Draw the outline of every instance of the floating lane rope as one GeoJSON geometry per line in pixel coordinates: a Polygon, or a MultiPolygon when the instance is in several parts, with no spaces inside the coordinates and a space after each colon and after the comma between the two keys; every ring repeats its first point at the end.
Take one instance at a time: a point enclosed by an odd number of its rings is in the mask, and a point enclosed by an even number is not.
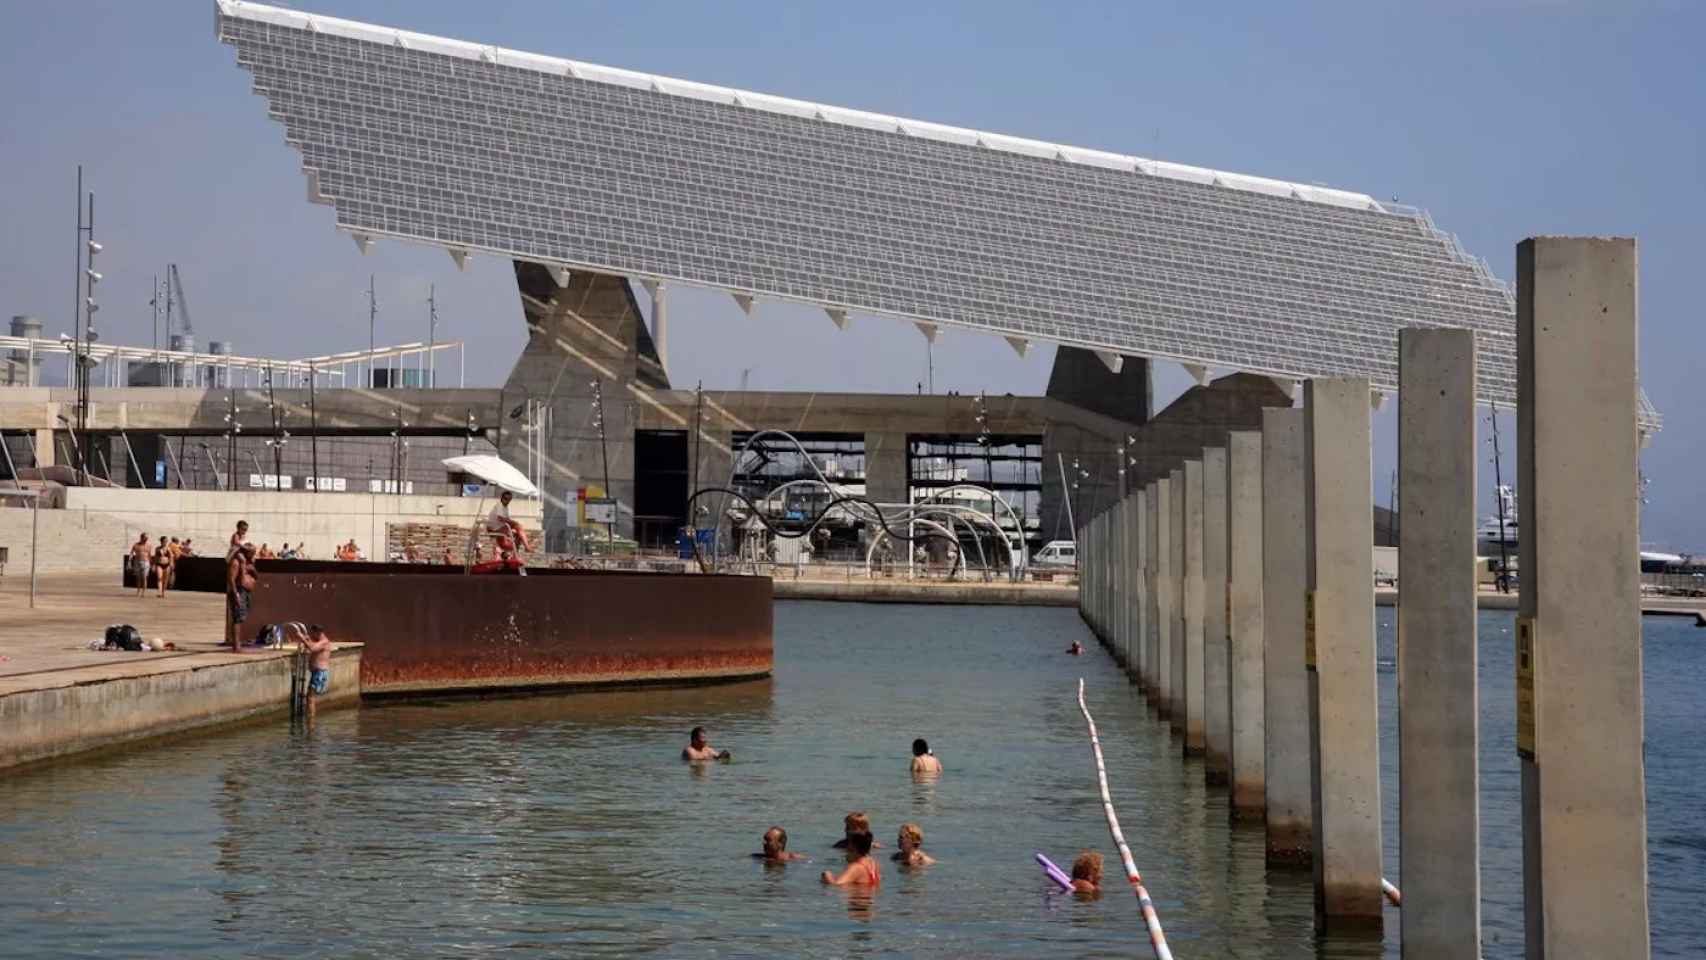
{"type": "Polygon", "coordinates": [[[1120,854],[1124,870],[1138,900],[1151,942],[1157,960],[1172,960],[1172,955],[1150,896],[1144,886],[1118,822],[1109,792],[1104,760],[1095,723],[1085,703],[1083,678],[1079,678],[1078,703],[1087,723],[1093,749],[1104,812],[1112,838],[1120,854]]]}

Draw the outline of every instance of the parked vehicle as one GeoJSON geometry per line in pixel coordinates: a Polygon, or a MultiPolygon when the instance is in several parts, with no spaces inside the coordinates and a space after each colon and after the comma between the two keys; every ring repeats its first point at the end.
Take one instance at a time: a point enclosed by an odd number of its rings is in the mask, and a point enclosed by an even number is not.
{"type": "Polygon", "coordinates": [[[1075,568],[1077,563],[1075,540],[1056,540],[1046,544],[1033,555],[1030,562],[1033,567],[1075,568]]]}

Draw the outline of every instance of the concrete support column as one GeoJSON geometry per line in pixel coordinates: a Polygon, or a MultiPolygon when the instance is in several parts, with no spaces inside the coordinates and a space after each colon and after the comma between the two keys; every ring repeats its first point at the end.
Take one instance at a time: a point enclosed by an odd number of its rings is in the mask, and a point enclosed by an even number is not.
{"type": "Polygon", "coordinates": [[[1477,643],[1475,500],[1476,456],[1475,391],[1476,360],[1474,334],[1466,329],[1410,329],[1399,334],[1399,409],[1400,569],[1403,575],[1403,601],[1398,608],[1399,806],[1402,952],[1408,960],[1480,959],[1477,643]]]}
{"type": "MultiPolygon", "coordinates": [[[[875,502],[908,503],[908,450],[906,433],[868,432],[864,436],[865,453],[866,495],[875,502]]],[[[1088,530],[1090,518],[1081,518],[1088,530]]]]}
{"type": "Polygon", "coordinates": [[[1522,501],[1521,592],[1517,639],[1518,750],[1521,755],[1526,945],[1528,958],[1650,957],[1644,774],[1642,652],[1639,598],[1638,438],[1635,429],[1637,386],[1637,248],[1633,238],[1544,238],[1525,239],[1517,249],[1518,473],[1522,501]]]}
{"type": "Polygon", "coordinates": [[[1212,785],[1224,785],[1228,782],[1230,766],[1230,668],[1228,626],[1227,559],[1227,450],[1223,447],[1210,447],[1203,450],[1202,575],[1203,644],[1202,673],[1204,732],[1205,780],[1212,785]]]}
{"type": "Polygon", "coordinates": [[[39,429],[34,431],[35,435],[34,454],[36,466],[50,466],[56,464],[54,433],[53,429],[39,429]]]}
{"type": "Polygon", "coordinates": [[[1177,619],[1178,601],[1175,572],[1178,562],[1174,531],[1178,522],[1176,503],[1179,483],[1174,479],[1176,471],[1157,480],[1157,556],[1156,589],[1158,617],[1152,660],[1154,671],[1152,686],[1157,692],[1154,702],[1160,718],[1170,720],[1172,716],[1173,681],[1172,666],[1175,633],[1180,632],[1177,619]]]}
{"type": "Polygon", "coordinates": [[[1140,488],[1131,494],[1128,533],[1132,545],[1131,564],[1127,574],[1131,589],[1132,630],[1129,639],[1127,671],[1132,682],[1138,682],[1141,675],[1141,663],[1144,651],[1147,619],[1147,587],[1144,569],[1146,562],[1145,544],[1146,540],[1146,491],[1140,488]]]}
{"type": "Polygon", "coordinates": [[[1143,658],[1140,667],[1142,689],[1152,705],[1158,703],[1159,697],[1158,673],[1160,660],[1159,648],[1164,633],[1163,622],[1169,606],[1162,601],[1162,575],[1165,538],[1161,533],[1163,512],[1160,505],[1165,495],[1161,481],[1154,481],[1146,487],[1145,519],[1146,577],[1146,623],[1143,658]]]}
{"type": "Polygon", "coordinates": [[[1119,510],[1116,514],[1120,547],[1118,576],[1120,587],[1120,616],[1121,622],[1119,663],[1123,670],[1129,668],[1134,617],[1132,613],[1134,591],[1132,572],[1135,566],[1131,521],[1133,502],[1129,494],[1121,498],[1119,510]]]}
{"type": "Polygon", "coordinates": [[[1262,484],[1261,433],[1250,431],[1229,433],[1227,456],[1227,498],[1228,634],[1230,670],[1230,755],[1231,815],[1234,820],[1258,820],[1265,813],[1265,765],[1262,484]]]}
{"type": "Polygon", "coordinates": [[[1169,551],[1171,560],[1169,590],[1172,596],[1173,618],[1170,635],[1171,647],[1168,653],[1168,696],[1170,729],[1177,735],[1184,736],[1187,710],[1185,685],[1186,679],[1186,562],[1185,543],[1186,509],[1185,471],[1181,469],[1170,472],[1171,516],[1169,551]]]}
{"type": "Polygon", "coordinates": [[[1184,751],[1187,756],[1199,756],[1204,752],[1205,738],[1204,655],[1204,578],[1203,555],[1204,491],[1203,460],[1185,461],[1184,533],[1184,625],[1185,629],[1184,656],[1185,740],[1184,751]]]}
{"type": "Polygon", "coordinates": [[[1308,865],[1312,855],[1313,814],[1311,795],[1312,742],[1309,731],[1308,683],[1305,665],[1305,610],[1307,543],[1305,532],[1303,410],[1292,408],[1271,408],[1263,411],[1262,450],[1263,596],[1264,680],[1267,861],[1274,864],[1308,865]]]}
{"type": "Polygon", "coordinates": [[[1322,931],[1363,928],[1380,929],[1383,911],[1378,736],[1378,710],[1372,570],[1372,455],[1370,385],[1361,378],[1325,378],[1308,381],[1305,387],[1305,529],[1309,538],[1307,630],[1305,651],[1310,690],[1309,713],[1313,743],[1312,790],[1314,818],[1313,857],[1316,927],[1322,931]]]}

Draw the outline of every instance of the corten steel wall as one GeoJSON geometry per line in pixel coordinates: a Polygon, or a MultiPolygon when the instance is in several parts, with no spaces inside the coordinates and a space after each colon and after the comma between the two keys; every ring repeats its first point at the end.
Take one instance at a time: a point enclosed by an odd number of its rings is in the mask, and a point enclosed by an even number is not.
{"type": "Polygon", "coordinates": [[[690,682],[744,679],[768,675],[772,668],[772,587],[769,578],[624,572],[536,570],[526,576],[460,575],[460,568],[310,563],[262,564],[248,624],[293,621],[322,623],[335,640],[365,642],[361,683],[363,695],[484,691],[600,684],[690,682]]]}

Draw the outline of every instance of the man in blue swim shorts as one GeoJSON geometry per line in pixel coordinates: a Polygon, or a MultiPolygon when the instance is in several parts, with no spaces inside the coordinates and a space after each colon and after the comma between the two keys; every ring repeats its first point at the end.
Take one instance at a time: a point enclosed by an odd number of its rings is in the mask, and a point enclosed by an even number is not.
{"type": "Polygon", "coordinates": [[[310,657],[310,671],[307,695],[307,715],[310,720],[314,717],[317,698],[326,694],[329,690],[330,668],[332,641],[322,625],[315,624],[308,627],[308,638],[303,647],[310,657]]]}

